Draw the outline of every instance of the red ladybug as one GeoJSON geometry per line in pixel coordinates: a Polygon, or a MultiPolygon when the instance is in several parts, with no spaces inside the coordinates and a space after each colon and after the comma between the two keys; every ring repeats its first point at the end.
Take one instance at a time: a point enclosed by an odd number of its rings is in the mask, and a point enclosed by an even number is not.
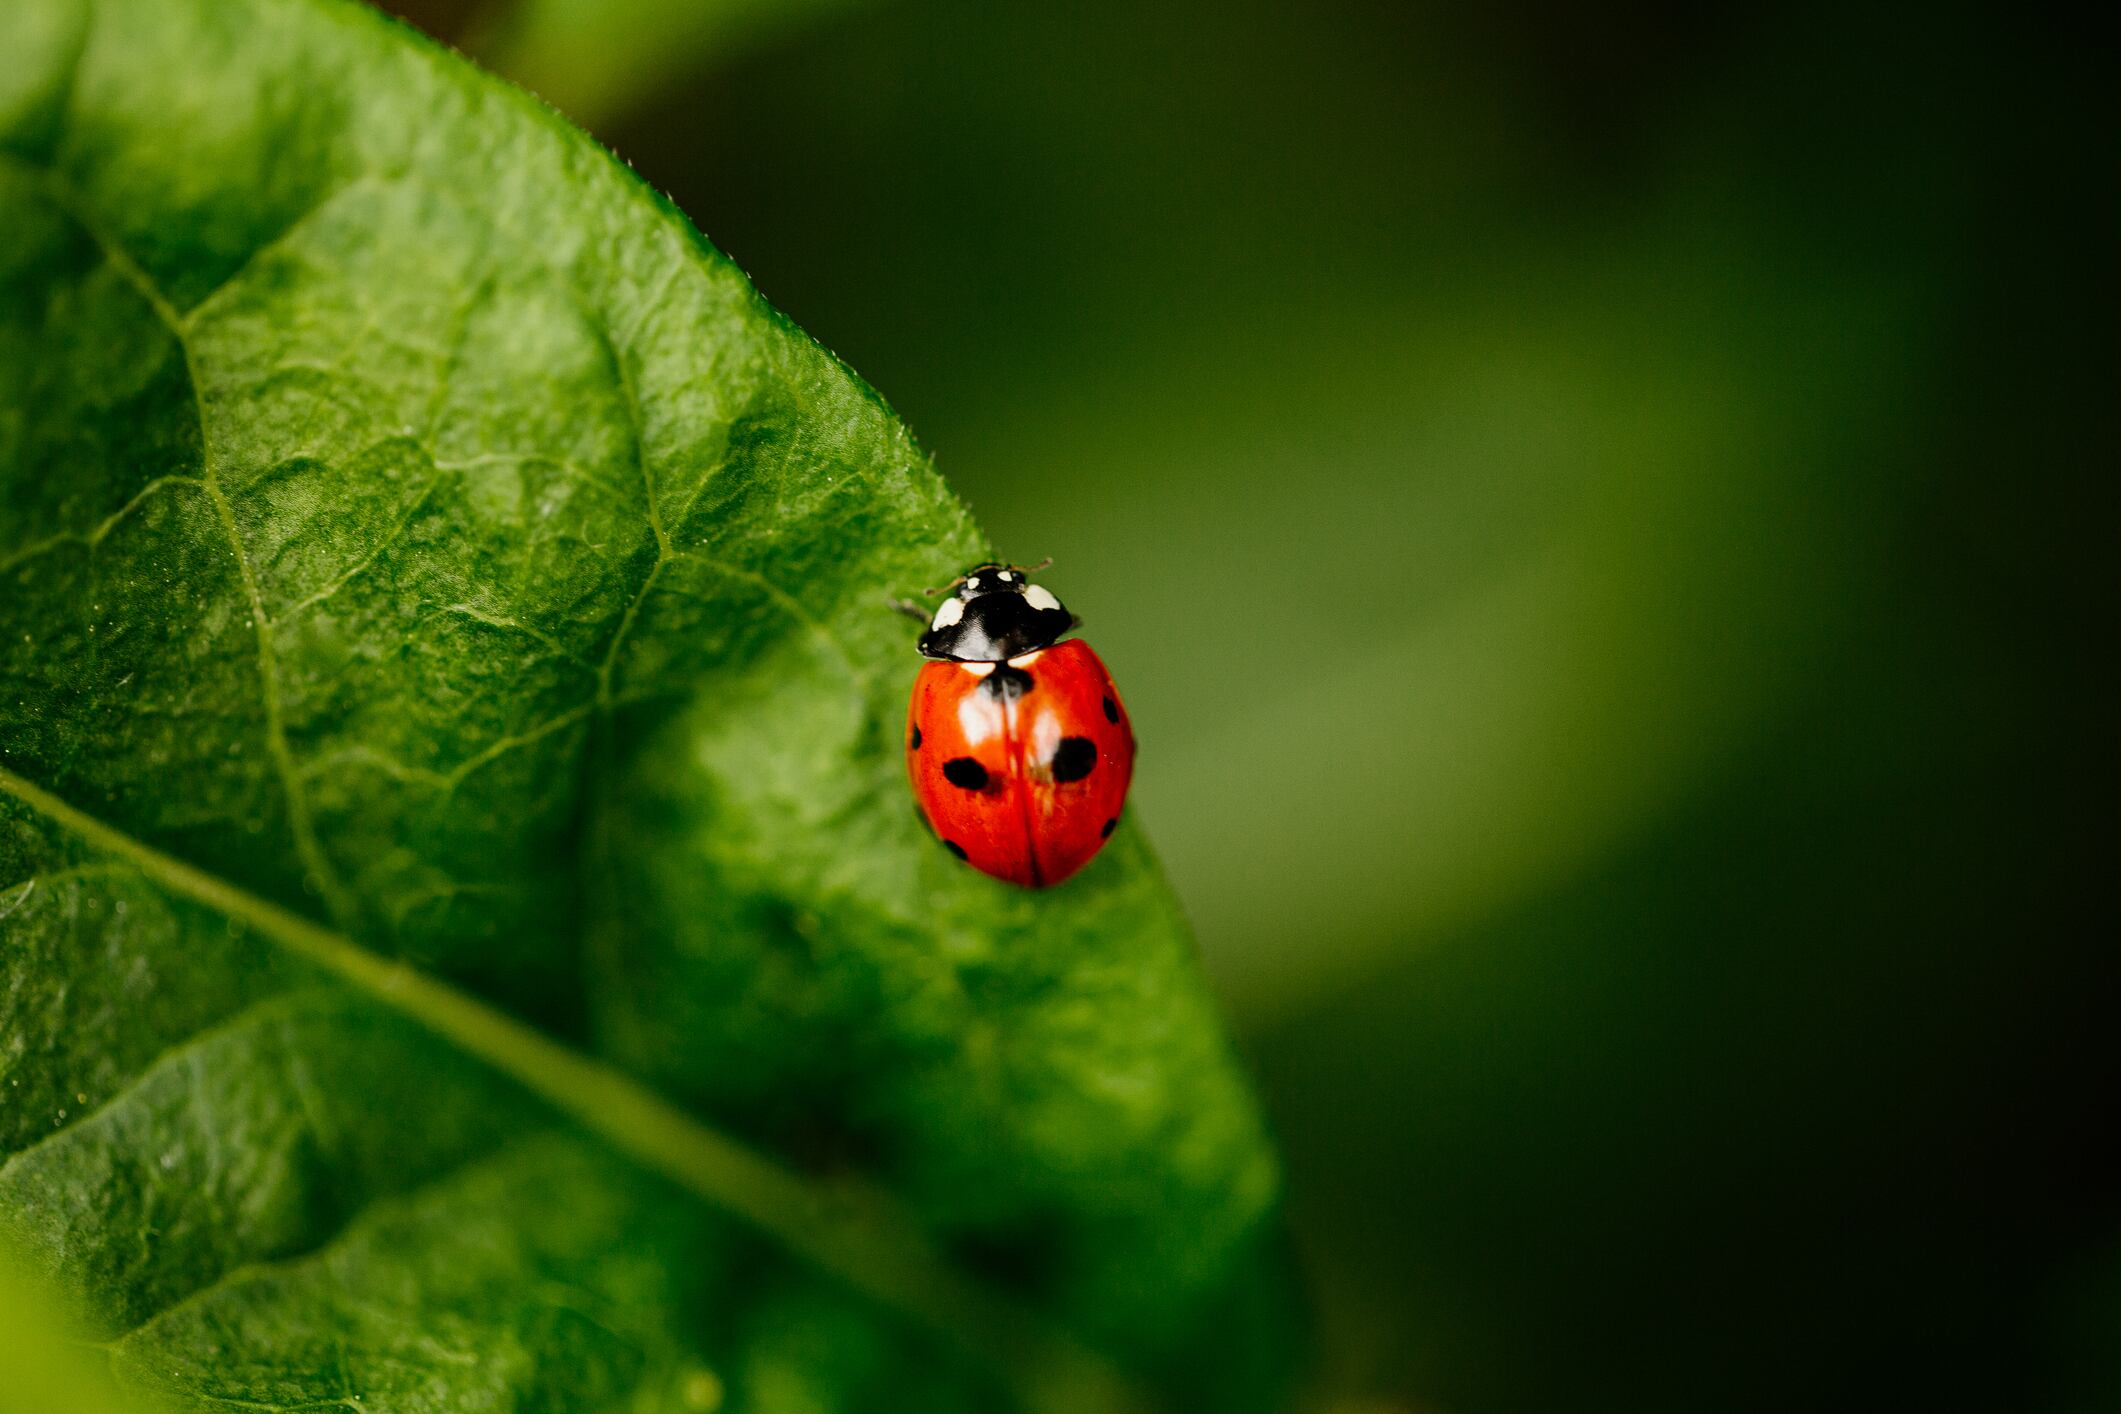
{"type": "Polygon", "coordinates": [[[931,619],[916,605],[901,606],[929,623],[917,646],[926,658],[912,691],[906,740],[909,775],[922,813],[949,851],[995,878],[1032,888],[1054,885],[1070,877],[1093,857],[1116,828],[1131,778],[1136,748],[1130,724],[1110,675],[1092,649],[1080,640],[1060,641],[1078,622],[1051,592],[1030,582],[1024,569],[985,563],[962,575],[931,619]]]}

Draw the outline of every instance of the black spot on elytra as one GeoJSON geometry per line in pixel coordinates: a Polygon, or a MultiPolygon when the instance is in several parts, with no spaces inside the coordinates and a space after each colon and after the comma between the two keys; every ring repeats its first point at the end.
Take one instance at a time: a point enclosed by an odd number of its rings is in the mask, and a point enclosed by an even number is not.
{"type": "Polygon", "coordinates": [[[1104,821],[1100,831],[1100,838],[1109,838],[1118,824],[1117,817],[1104,821]]]}
{"type": "Polygon", "coordinates": [[[917,723],[912,729],[909,749],[918,750],[922,744],[923,736],[917,723]]]}
{"type": "Polygon", "coordinates": [[[1120,721],[1119,710],[1115,701],[1109,696],[1104,696],[1102,704],[1104,714],[1108,722],[1116,724],[1120,721]]]}
{"type": "Polygon", "coordinates": [[[1021,697],[1032,690],[1034,686],[1033,679],[1027,671],[1004,664],[996,667],[982,682],[983,690],[1000,700],[1011,701],[1021,697]]]}
{"type": "Polygon", "coordinates": [[[1086,737],[1070,736],[1061,741],[1052,758],[1051,767],[1055,781],[1066,783],[1078,781],[1089,775],[1097,762],[1098,752],[1095,743],[1086,737]]]}
{"type": "Polygon", "coordinates": [[[942,842],[951,854],[960,860],[967,860],[966,850],[960,845],[954,841],[946,839],[942,842]]]}
{"type": "Polygon", "coordinates": [[[985,768],[976,760],[970,757],[957,757],[946,762],[943,768],[944,777],[952,784],[966,790],[975,791],[984,789],[988,783],[989,775],[985,768]]]}

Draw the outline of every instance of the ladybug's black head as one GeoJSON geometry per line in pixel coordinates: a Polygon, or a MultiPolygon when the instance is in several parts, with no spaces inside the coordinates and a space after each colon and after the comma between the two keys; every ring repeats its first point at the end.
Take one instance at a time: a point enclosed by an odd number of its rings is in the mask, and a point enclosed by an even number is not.
{"type": "Polygon", "coordinates": [[[998,662],[1049,646],[1076,625],[1076,620],[1050,591],[1031,583],[1022,568],[989,563],[968,570],[934,614],[929,629],[920,636],[918,651],[931,658],[979,662],[998,662]]]}

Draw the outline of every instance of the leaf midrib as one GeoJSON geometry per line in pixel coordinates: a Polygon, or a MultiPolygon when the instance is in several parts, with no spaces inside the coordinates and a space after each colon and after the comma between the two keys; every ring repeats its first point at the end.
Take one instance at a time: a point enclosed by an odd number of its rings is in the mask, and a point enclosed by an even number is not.
{"type": "Polygon", "coordinates": [[[879,1192],[815,1184],[722,1134],[617,1069],[568,1047],[407,962],[382,957],[340,934],[138,840],[1,766],[0,790],[105,854],[124,861],[158,886],[253,930],[284,950],[330,973],[523,1087],[622,1155],[769,1234],[792,1252],[1002,1374],[1030,1409],[1148,1409],[1143,1394],[1108,1360],[1014,1298],[962,1273],[927,1241],[911,1218],[879,1192]]]}

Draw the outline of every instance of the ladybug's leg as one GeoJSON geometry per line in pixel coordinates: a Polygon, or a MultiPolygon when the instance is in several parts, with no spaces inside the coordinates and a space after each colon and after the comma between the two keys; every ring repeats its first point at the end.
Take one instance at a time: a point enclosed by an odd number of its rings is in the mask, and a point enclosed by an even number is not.
{"type": "Polygon", "coordinates": [[[915,601],[903,598],[886,600],[889,607],[925,625],[930,621],[930,611],[915,601]]]}

